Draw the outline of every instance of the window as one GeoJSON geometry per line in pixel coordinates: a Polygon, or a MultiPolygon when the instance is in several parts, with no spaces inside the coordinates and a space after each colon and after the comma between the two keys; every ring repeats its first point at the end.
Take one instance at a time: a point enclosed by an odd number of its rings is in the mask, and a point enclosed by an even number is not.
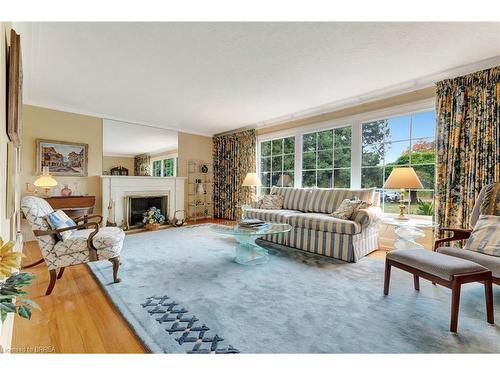
{"type": "Polygon", "coordinates": [[[261,188],[261,194],[269,194],[271,186],[294,186],[295,152],[295,137],[289,137],[266,141],[261,143],[260,160],[260,167],[262,187],[261,188]]]}
{"type": "Polygon", "coordinates": [[[349,188],[351,183],[351,126],[304,134],[302,137],[303,142],[302,153],[302,187],[313,187],[328,188],[335,187],[342,188],[346,187],[349,188]]]}
{"type": "Polygon", "coordinates": [[[428,111],[398,117],[376,120],[362,124],[362,140],[361,183],[362,187],[376,187],[380,189],[382,194],[384,211],[390,213],[398,213],[399,192],[382,189],[385,181],[395,166],[412,166],[419,177],[424,189],[416,191],[410,191],[405,198],[409,213],[419,215],[432,215],[432,206],[434,183],[435,151],[435,111],[428,111]]]}
{"type": "Polygon", "coordinates": [[[155,160],[152,163],[152,175],[160,177],[172,177],[177,175],[177,158],[173,157],[175,158],[170,158],[155,160]]]}

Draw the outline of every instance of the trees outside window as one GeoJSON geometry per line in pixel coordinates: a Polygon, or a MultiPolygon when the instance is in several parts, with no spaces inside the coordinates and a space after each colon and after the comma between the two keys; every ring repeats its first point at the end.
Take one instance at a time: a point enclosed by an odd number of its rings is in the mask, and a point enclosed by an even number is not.
{"type": "Polygon", "coordinates": [[[261,190],[261,194],[269,194],[271,186],[294,186],[295,154],[295,137],[287,137],[268,141],[261,143],[260,162],[260,174],[262,185],[261,190]]]}
{"type": "Polygon", "coordinates": [[[373,121],[362,124],[362,163],[361,184],[363,188],[376,187],[380,189],[385,212],[398,213],[399,191],[388,191],[383,189],[383,184],[395,166],[405,167],[412,166],[422,182],[424,189],[411,191],[407,196],[408,212],[412,214],[428,215],[432,214],[432,205],[434,186],[435,148],[435,111],[429,111],[398,117],[373,121]]]}
{"type": "Polygon", "coordinates": [[[351,181],[351,139],[352,133],[351,126],[305,134],[302,137],[303,142],[302,153],[302,187],[312,187],[329,188],[334,187],[341,188],[345,187],[349,188],[351,181]]]}
{"type": "Polygon", "coordinates": [[[172,157],[174,158],[170,158],[155,160],[152,163],[152,175],[159,177],[175,177],[177,174],[177,157],[172,157]]]}

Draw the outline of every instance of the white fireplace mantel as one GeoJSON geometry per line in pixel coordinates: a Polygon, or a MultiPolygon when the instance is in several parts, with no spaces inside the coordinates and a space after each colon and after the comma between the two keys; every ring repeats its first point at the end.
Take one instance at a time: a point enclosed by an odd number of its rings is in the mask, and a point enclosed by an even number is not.
{"type": "Polygon", "coordinates": [[[186,177],[162,177],[140,176],[118,176],[102,175],[102,200],[103,222],[110,220],[120,226],[124,223],[126,208],[125,203],[126,197],[130,195],[143,194],[168,193],[169,197],[169,218],[173,217],[176,210],[180,210],[184,209],[184,190],[186,177]],[[112,211],[108,210],[111,201],[112,211]],[[109,214],[112,217],[108,218],[109,214]]]}

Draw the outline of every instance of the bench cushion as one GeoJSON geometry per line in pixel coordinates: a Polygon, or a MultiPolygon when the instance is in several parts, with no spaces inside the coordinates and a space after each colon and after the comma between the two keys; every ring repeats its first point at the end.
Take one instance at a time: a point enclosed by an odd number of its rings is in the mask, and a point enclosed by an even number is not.
{"type": "Polygon", "coordinates": [[[474,251],[452,247],[441,247],[436,250],[439,253],[451,256],[468,260],[474,262],[483,266],[489,269],[494,277],[500,278],[500,257],[497,257],[480,253],[474,251]]]}
{"type": "Polygon", "coordinates": [[[395,250],[387,253],[387,259],[392,260],[417,269],[433,275],[445,280],[451,281],[454,276],[462,274],[487,271],[487,268],[471,261],[421,249],[405,249],[403,250],[395,250]]]}

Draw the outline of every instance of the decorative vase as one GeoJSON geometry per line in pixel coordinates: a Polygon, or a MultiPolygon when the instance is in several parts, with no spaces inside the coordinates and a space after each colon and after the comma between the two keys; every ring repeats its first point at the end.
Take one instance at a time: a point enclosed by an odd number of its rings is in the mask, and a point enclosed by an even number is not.
{"type": "Polygon", "coordinates": [[[198,184],[197,189],[197,193],[201,195],[204,194],[205,194],[205,192],[203,184],[199,183],[201,184],[198,184]]]}
{"type": "Polygon", "coordinates": [[[145,225],[147,230],[152,231],[158,230],[160,226],[160,224],[158,223],[148,223],[145,225]]]}
{"type": "Polygon", "coordinates": [[[66,183],[63,188],[62,188],[60,192],[61,194],[61,196],[67,197],[72,195],[72,191],[68,186],[66,183]]]}

